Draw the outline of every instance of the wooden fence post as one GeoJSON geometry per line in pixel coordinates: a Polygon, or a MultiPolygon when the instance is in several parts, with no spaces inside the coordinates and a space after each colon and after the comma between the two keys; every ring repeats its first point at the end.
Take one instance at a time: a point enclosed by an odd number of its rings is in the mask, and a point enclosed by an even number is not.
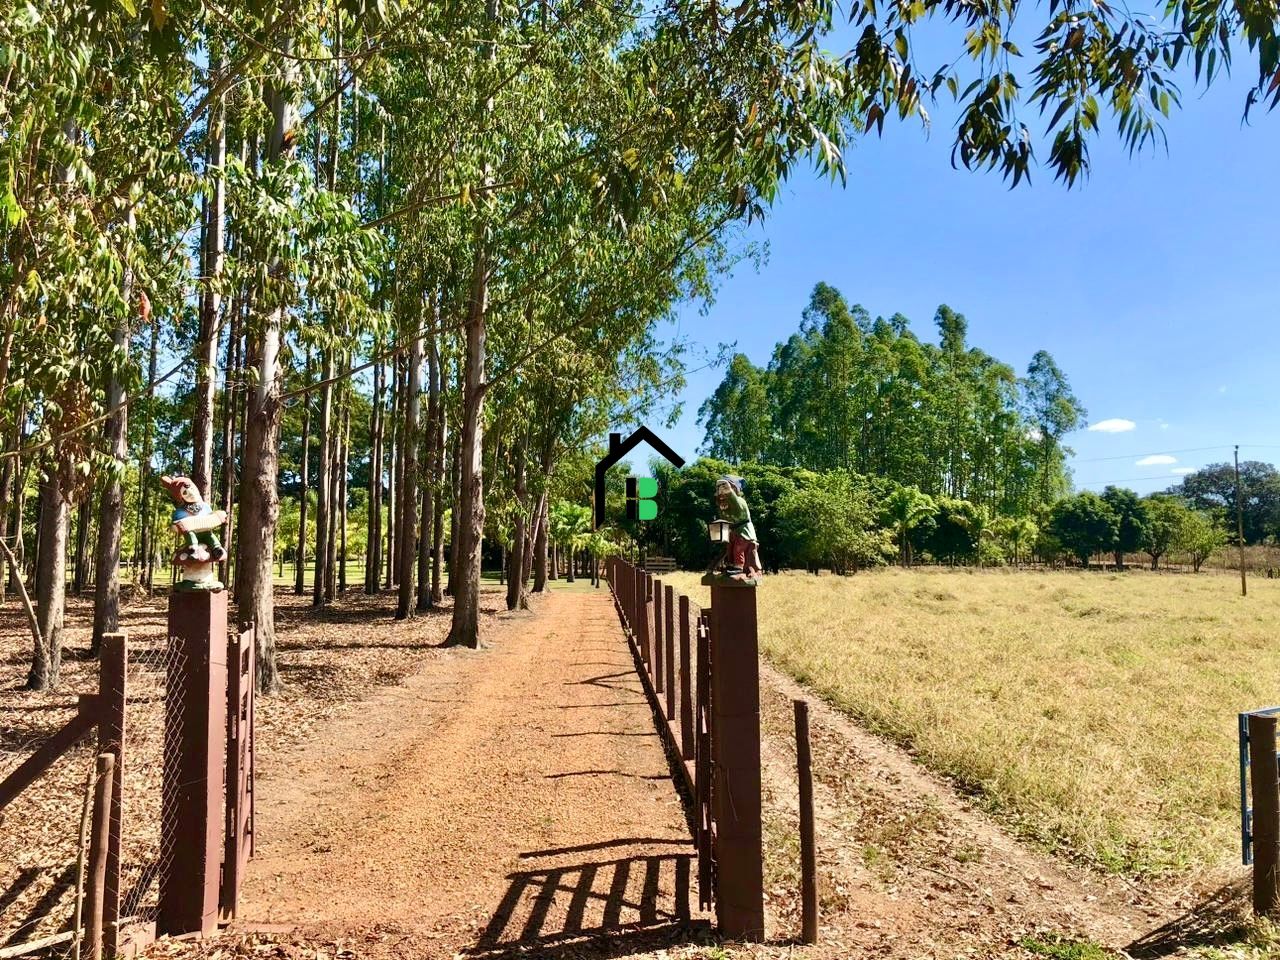
{"type": "Polygon", "coordinates": [[[808,702],[801,700],[794,700],[797,761],[801,866],[802,938],[805,944],[817,943],[818,929],[815,833],[808,702]]]}
{"type": "Polygon", "coordinates": [[[211,933],[217,929],[222,846],[227,692],[227,591],[200,591],[176,591],[171,595],[169,613],[170,674],[166,702],[165,745],[166,758],[162,796],[161,865],[157,933],[164,934],[211,933]]]}
{"type": "Polygon", "coordinates": [[[97,756],[93,811],[86,889],[87,906],[84,935],[89,960],[101,960],[104,952],[105,896],[113,809],[115,757],[113,753],[102,753],[97,756]]]}
{"type": "MultiPolygon", "coordinates": [[[[655,578],[652,582],[653,606],[653,647],[654,651],[653,668],[653,688],[656,695],[664,693],[664,660],[663,611],[664,593],[662,580],[655,578]]],[[[661,699],[658,698],[659,712],[661,712],[661,699]]]]}
{"type": "Polygon", "coordinates": [[[100,715],[98,752],[114,755],[111,777],[108,836],[104,864],[102,929],[103,933],[103,952],[110,957],[116,953],[119,940],[119,925],[122,901],[121,878],[121,845],[123,834],[123,775],[126,759],[125,752],[127,691],[126,680],[129,651],[128,636],[124,633],[108,633],[103,635],[100,659],[99,700],[100,715]]]}
{"type": "Polygon", "coordinates": [[[1277,763],[1277,716],[1273,714],[1250,714],[1247,719],[1250,755],[1250,774],[1253,802],[1253,822],[1252,831],[1254,855],[1253,890],[1253,903],[1255,914],[1273,917],[1280,903],[1280,780],[1280,770],[1277,763]]]}
{"type": "Polygon", "coordinates": [[[754,584],[742,583],[711,577],[711,701],[713,714],[711,756],[714,772],[712,795],[715,817],[716,907],[721,934],[733,940],[761,941],[764,934],[761,775],[759,680],[756,592],[754,584]]]}
{"type": "Polygon", "coordinates": [[[690,607],[689,598],[682,594],[679,599],[680,690],[680,708],[681,754],[683,760],[692,760],[694,755],[693,708],[691,684],[690,607]]]}
{"type": "Polygon", "coordinates": [[[647,610],[647,584],[644,572],[638,566],[633,568],[634,586],[635,620],[633,627],[634,634],[641,653],[641,658],[647,671],[650,663],[650,655],[648,639],[647,610]]]}
{"type": "Polygon", "coordinates": [[[666,667],[665,688],[665,709],[667,720],[674,722],[676,717],[675,706],[675,658],[674,635],[674,591],[672,586],[666,585],[664,589],[663,607],[664,612],[663,640],[665,647],[665,663],[666,667]]]}

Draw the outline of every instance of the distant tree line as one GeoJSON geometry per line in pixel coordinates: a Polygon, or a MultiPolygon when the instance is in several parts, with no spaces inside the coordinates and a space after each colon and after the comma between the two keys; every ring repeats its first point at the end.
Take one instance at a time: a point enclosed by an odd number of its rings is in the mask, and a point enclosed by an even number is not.
{"type": "MultiPolygon", "coordinates": [[[[1236,484],[1233,464],[1213,464],[1188,476],[1166,492],[1142,498],[1128,488],[1072,493],[1064,437],[1084,425],[1087,413],[1050,354],[1038,351],[1021,378],[1011,367],[966,342],[965,317],[943,304],[934,315],[940,341],[935,345],[916,338],[902,315],[874,319],[827,283],[818,283],[813,291],[798,332],[777,345],[766,368],[757,367],[743,354],[734,355],[723,380],[698,411],[707,457],[679,472],[660,465],[665,502],[659,521],[631,532],[656,549],[668,550],[685,566],[701,566],[708,557],[705,528],[715,476],[728,470],[744,475],[767,566],[850,569],[883,563],[1019,564],[1029,560],[1087,565],[1094,556],[1109,555],[1122,568],[1126,555],[1145,554],[1154,570],[1172,553],[1186,557],[1196,571],[1213,552],[1234,539],[1236,484]]],[[[1240,466],[1245,543],[1273,542],[1280,533],[1280,470],[1252,460],[1240,466]]]]}
{"type": "Polygon", "coordinates": [[[939,344],[923,342],[911,332],[903,315],[874,319],[860,305],[851,308],[838,290],[821,282],[814,289],[798,332],[776,346],[768,366],[761,369],[740,353],[732,358],[723,381],[699,409],[699,423],[705,427],[704,451],[712,457],[736,463],[753,462],[820,472],[843,470],[913,486],[928,496],[969,501],[996,516],[1028,516],[1070,489],[1063,436],[1085,423],[1086,412],[1050,354],[1039,351],[1021,378],[1011,366],[966,343],[967,321],[945,304],[936,312],[939,344]]]}
{"type": "Polygon", "coordinates": [[[884,564],[1019,565],[1035,561],[1055,566],[1070,563],[1086,566],[1102,554],[1122,568],[1126,557],[1141,553],[1155,570],[1171,555],[1185,556],[1195,570],[1230,540],[1226,527],[1214,514],[1168,492],[1141,497],[1126,488],[1108,487],[1102,494],[1086,491],[1065,496],[1027,516],[1001,516],[967,499],[928,495],[915,486],[840,469],[820,471],[758,463],[732,464],[705,456],[680,470],[655,464],[661,485],[659,518],[647,524],[623,524],[627,534],[651,554],[671,555],[685,569],[705,567],[717,551],[709,542],[706,525],[714,513],[711,495],[717,477],[730,471],[743,475],[766,569],[831,569],[842,574],[884,564]]]}

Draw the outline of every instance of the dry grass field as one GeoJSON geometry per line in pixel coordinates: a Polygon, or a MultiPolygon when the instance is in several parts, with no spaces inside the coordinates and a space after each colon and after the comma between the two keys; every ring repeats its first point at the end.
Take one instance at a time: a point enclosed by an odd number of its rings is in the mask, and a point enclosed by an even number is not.
{"type": "MultiPolygon", "coordinates": [[[[1127,875],[1149,877],[1228,865],[1238,856],[1237,711],[1280,703],[1280,581],[1254,580],[1244,600],[1233,576],[1095,572],[909,571],[890,569],[844,577],[787,573],[765,579],[759,591],[762,650],[773,662],[869,728],[908,746],[928,766],[949,776],[1026,836],[1057,852],[1127,875]]],[[[709,599],[694,574],[670,578],[699,603],[709,599]]]]}

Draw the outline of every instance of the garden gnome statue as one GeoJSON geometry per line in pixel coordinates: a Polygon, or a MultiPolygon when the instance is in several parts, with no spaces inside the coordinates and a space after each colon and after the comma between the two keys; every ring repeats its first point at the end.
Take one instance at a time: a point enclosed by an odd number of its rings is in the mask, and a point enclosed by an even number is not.
{"type": "Polygon", "coordinates": [[[226,521],[225,511],[214,510],[207,504],[195,483],[190,478],[162,476],[161,481],[177,505],[172,515],[174,531],[185,536],[185,543],[174,556],[174,563],[183,568],[183,578],[175,588],[184,591],[220,591],[224,586],[215,576],[214,564],[226,559],[227,554],[219,539],[218,532],[226,521]]]}
{"type": "Polygon", "coordinates": [[[729,526],[729,536],[718,572],[729,579],[754,584],[762,571],[759,557],[757,536],[752,521],[749,507],[743,495],[744,485],[743,478],[733,475],[724,475],[716,482],[715,497],[719,520],[726,522],[729,526]]]}

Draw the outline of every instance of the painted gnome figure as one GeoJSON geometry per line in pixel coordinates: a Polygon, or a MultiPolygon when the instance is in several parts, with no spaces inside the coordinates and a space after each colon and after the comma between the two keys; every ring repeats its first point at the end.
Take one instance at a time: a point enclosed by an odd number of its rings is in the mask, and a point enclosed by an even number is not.
{"type": "Polygon", "coordinates": [[[213,510],[205,500],[196,484],[190,478],[162,476],[161,482],[177,505],[172,515],[173,529],[186,538],[174,558],[174,563],[183,568],[183,579],[175,586],[177,590],[190,591],[199,590],[218,591],[223,589],[223,584],[216,578],[214,564],[226,559],[227,553],[220,541],[218,532],[227,520],[223,510],[213,510]]]}
{"type": "Polygon", "coordinates": [[[721,573],[735,580],[752,581],[762,573],[758,547],[758,541],[747,502],[743,496],[744,484],[743,478],[733,475],[724,475],[717,481],[715,491],[716,504],[720,519],[730,524],[729,537],[721,563],[721,573]]]}

